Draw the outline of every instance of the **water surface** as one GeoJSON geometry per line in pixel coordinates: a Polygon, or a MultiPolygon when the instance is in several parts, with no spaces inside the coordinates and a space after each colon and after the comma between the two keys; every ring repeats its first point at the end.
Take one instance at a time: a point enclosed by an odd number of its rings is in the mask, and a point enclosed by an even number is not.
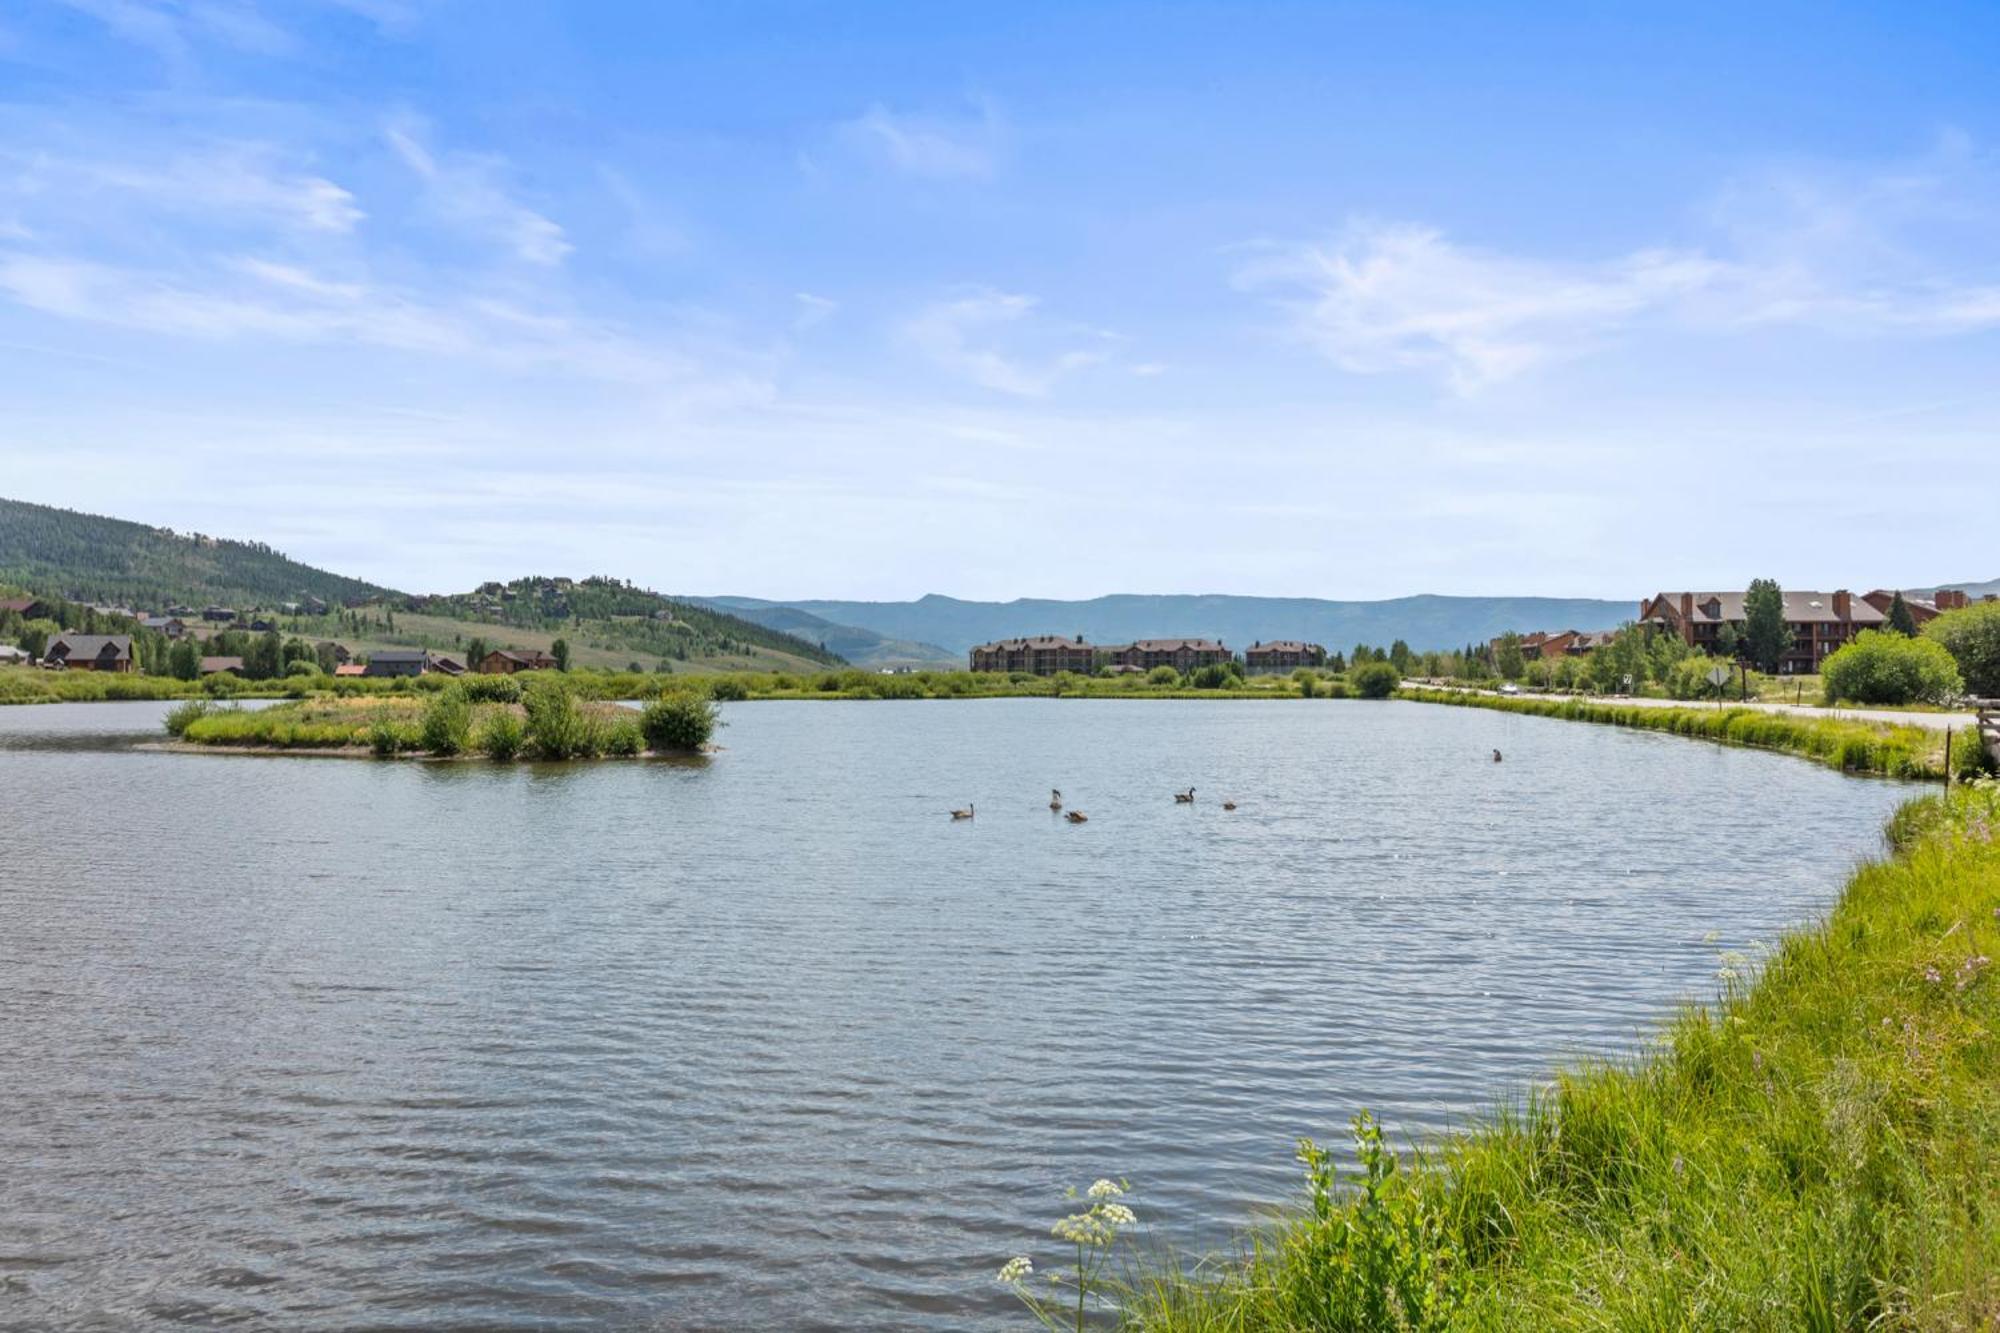
{"type": "Polygon", "coordinates": [[[733,705],[721,755],[706,763],[499,767],[137,753],[162,704],[0,708],[0,795],[8,852],[0,893],[0,1326],[85,1329],[238,1322],[291,1329],[1021,1325],[990,1274],[1011,1253],[1041,1254],[1064,1185],[1123,1174],[1159,1239],[1210,1248],[1294,1186],[1291,1142],[1301,1134],[1336,1140],[1363,1105],[1410,1134],[1450,1125],[1576,1054],[1627,1051],[1682,997],[1710,995],[1718,957],[1821,913],[1907,787],[1843,777],[1798,760],[1604,727],[1410,703],[1004,701],[733,705]],[[1046,810],[1051,785],[1090,818],[1072,827],[1046,810]]]}

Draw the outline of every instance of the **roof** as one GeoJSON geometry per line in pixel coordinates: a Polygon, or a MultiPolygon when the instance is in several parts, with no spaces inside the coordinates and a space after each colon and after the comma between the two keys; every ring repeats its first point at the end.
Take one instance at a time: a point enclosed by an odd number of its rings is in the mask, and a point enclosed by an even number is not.
{"type": "Polygon", "coordinates": [[[976,646],[975,651],[1011,651],[1061,649],[1081,650],[1089,648],[1088,643],[1080,638],[1073,639],[1054,635],[1040,635],[999,640],[976,646]]]}
{"type": "MultiPolygon", "coordinates": [[[[1659,593],[1652,600],[1665,599],[1677,615],[1682,596],[1693,597],[1693,622],[1715,624],[1745,621],[1744,603],[1746,595],[1743,591],[1729,592],[1659,593]]],[[[1783,590],[1782,595],[1785,617],[1788,623],[1837,622],[1843,620],[1833,611],[1833,594],[1814,591],[1783,590]]],[[[1851,606],[1848,621],[1879,625],[1886,619],[1885,614],[1867,603],[1862,597],[1850,594],[1851,606]]]]}
{"type": "Polygon", "coordinates": [[[179,617],[167,616],[149,616],[143,618],[140,623],[146,629],[159,629],[175,623],[180,623],[179,617]]]}
{"type": "Polygon", "coordinates": [[[81,660],[101,658],[108,647],[116,657],[129,658],[131,654],[131,640],[129,635],[82,635],[64,634],[51,641],[44,653],[45,657],[57,656],[56,649],[62,645],[67,651],[62,656],[81,660]]]}
{"type": "Polygon", "coordinates": [[[1246,654],[1251,653],[1308,653],[1325,651],[1321,645],[1292,640],[1263,641],[1245,650],[1246,654]]]}
{"type": "Polygon", "coordinates": [[[199,667],[201,674],[209,674],[232,670],[241,671],[245,665],[241,656],[213,656],[200,658],[199,667]]]}
{"type": "Polygon", "coordinates": [[[366,671],[366,665],[358,663],[344,663],[336,665],[333,675],[338,676],[350,677],[364,675],[366,671]]]}
{"type": "Polygon", "coordinates": [[[28,655],[25,651],[14,645],[8,644],[0,644],[0,659],[9,660],[25,660],[28,655]]]}
{"type": "Polygon", "coordinates": [[[39,604],[39,599],[33,598],[12,598],[8,599],[0,599],[0,612],[11,612],[23,614],[39,604]]]}
{"type": "Polygon", "coordinates": [[[381,650],[372,654],[371,661],[377,664],[392,664],[425,663],[431,656],[427,650],[381,650]]]}
{"type": "Polygon", "coordinates": [[[493,649],[486,656],[499,656],[506,659],[524,664],[556,661],[551,654],[541,650],[493,649]]]}
{"type": "Polygon", "coordinates": [[[1132,646],[1135,650],[1151,652],[1170,652],[1185,649],[1197,651],[1226,651],[1224,644],[1216,639],[1174,638],[1170,639],[1144,639],[1135,641],[1132,646]]]}

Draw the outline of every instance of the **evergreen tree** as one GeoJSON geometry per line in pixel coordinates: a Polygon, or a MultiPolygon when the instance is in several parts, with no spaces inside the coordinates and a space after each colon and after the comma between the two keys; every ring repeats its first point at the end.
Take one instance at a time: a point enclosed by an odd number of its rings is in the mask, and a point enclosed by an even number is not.
{"type": "Polygon", "coordinates": [[[571,655],[571,648],[566,638],[556,638],[551,645],[550,654],[555,659],[558,671],[565,672],[570,671],[571,655]]]}
{"type": "Polygon", "coordinates": [[[1889,629],[1909,637],[1914,637],[1918,630],[1913,615],[1901,594],[1898,590],[1893,596],[1891,605],[1887,614],[1887,625],[1889,629]]]}

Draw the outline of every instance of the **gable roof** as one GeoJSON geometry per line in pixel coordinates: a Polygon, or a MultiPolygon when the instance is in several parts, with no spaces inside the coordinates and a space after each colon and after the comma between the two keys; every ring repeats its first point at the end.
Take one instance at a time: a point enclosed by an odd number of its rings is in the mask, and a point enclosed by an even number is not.
{"type": "Polygon", "coordinates": [[[96,635],[64,634],[50,641],[43,657],[85,660],[94,660],[103,657],[108,649],[114,659],[129,659],[131,655],[131,639],[129,635],[96,635]],[[59,646],[64,650],[60,653],[56,652],[59,646]]]}
{"type": "Polygon", "coordinates": [[[1219,640],[1200,638],[1173,638],[1169,639],[1143,639],[1135,641],[1132,646],[1135,650],[1150,652],[1171,652],[1186,649],[1196,651],[1226,651],[1224,644],[1219,640]]]}
{"type": "Polygon", "coordinates": [[[1292,640],[1261,641],[1245,651],[1251,653],[1308,653],[1325,651],[1321,645],[1292,640]]]}
{"type": "MultiPolygon", "coordinates": [[[[1659,593],[1652,601],[1656,603],[1664,600],[1668,611],[1678,617],[1681,597],[1692,596],[1692,622],[1709,624],[1740,623],[1746,619],[1744,608],[1746,592],[1659,593]]],[[[1837,622],[1843,620],[1833,610],[1833,594],[1814,591],[1782,590],[1784,617],[1788,623],[1837,622]]],[[[1846,620],[1867,625],[1883,624],[1887,615],[1868,603],[1862,596],[1850,594],[1850,613],[1846,620]]]]}

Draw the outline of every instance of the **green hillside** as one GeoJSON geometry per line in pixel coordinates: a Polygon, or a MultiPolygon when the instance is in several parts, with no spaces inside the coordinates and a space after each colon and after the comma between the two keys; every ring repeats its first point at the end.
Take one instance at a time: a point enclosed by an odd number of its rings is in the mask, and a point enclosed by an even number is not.
{"type": "Polygon", "coordinates": [[[271,604],[312,596],[329,602],[395,596],[391,590],[296,562],[264,544],[218,538],[0,498],[0,580],[73,600],[151,606],[173,602],[271,604]]]}

